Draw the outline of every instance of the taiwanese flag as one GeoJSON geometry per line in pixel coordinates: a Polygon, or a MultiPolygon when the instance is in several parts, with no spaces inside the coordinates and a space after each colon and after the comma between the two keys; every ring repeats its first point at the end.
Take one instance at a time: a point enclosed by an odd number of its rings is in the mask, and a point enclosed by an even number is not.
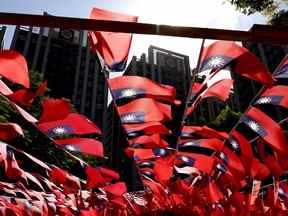
{"type": "Polygon", "coordinates": [[[11,50],[2,50],[4,51],[0,51],[0,66],[1,64],[0,71],[0,76],[4,77],[12,82],[19,84],[27,88],[31,87],[30,86],[29,75],[27,63],[24,57],[19,53],[15,51],[11,50]]]}
{"type": "Polygon", "coordinates": [[[69,102],[69,101],[62,99],[45,99],[42,103],[42,112],[39,121],[41,122],[45,122],[54,121],[66,118],[71,111],[71,105],[69,102]]]}
{"type": "MultiPolygon", "coordinates": [[[[112,71],[123,71],[125,68],[130,48],[132,38],[132,34],[127,33],[111,32],[96,31],[94,32],[89,32],[90,45],[93,52],[98,52],[112,71]]],[[[90,19],[103,20],[116,21],[133,22],[137,22],[138,16],[132,16],[124,14],[117,13],[97,8],[93,8],[90,13],[90,19]]]]}
{"type": "Polygon", "coordinates": [[[213,86],[207,87],[207,89],[202,93],[200,94],[201,98],[215,97],[219,99],[221,101],[225,102],[229,97],[231,88],[233,87],[233,83],[234,81],[230,79],[224,79],[222,80],[221,80],[212,85],[213,86]]]}
{"type": "Polygon", "coordinates": [[[125,192],[126,194],[127,190],[126,186],[124,182],[117,182],[117,183],[106,186],[102,188],[104,191],[112,195],[117,196],[122,196],[125,192]]]}
{"type": "Polygon", "coordinates": [[[121,76],[108,80],[109,86],[114,98],[117,101],[125,99],[131,99],[140,97],[144,97],[153,98],[153,99],[179,105],[181,102],[175,99],[176,95],[176,89],[171,86],[158,84],[147,78],[138,76],[121,76]]]}
{"type": "Polygon", "coordinates": [[[277,69],[274,74],[273,74],[275,78],[279,79],[280,78],[288,78],[288,56],[286,56],[279,67],[277,69]]]}
{"type": "Polygon", "coordinates": [[[163,157],[167,156],[170,152],[169,150],[164,148],[146,149],[141,149],[135,148],[137,149],[127,148],[129,152],[130,150],[132,154],[133,153],[134,160],[136,160],[136,161],[149,159],[157,157],[163,157]]]}
{"type": "Polygon", "coordinates": [[[133,101],[125,105],[121,106],[117,108],[121,119],[122,124],[133,123],[155,122],[161,122],[167,120],[171,120],[171,109],[170,105],[168,105],[157,102],[150,98],[142,98],[133,101]]]}
{"type": "Polygon", "coordinates": [[[91,155],[99,157],[104,157],[104,153],[103,146],[102,142],[99,141],[95,139],[87,138],[66,138],[68,139],[55,140],[55,143],[59,145],[63,146],[67,149],[71,151],[79,152],[85,154],[91,155]]]}
{"type": "Polygon", "coordinates": [[[245,124],[253,131],[263,138],[267,143],[271,145],[272,148],[279,152],[286,153],[287,153],[287,141],[284,133],[280,126],[274,121],[264,113],[258,109],[253,107],[252,106],[244,116],[242,116],[241,121],[245,124]]]}
{"type": "Polygon", "coordinates": [[[260,82],[266,85],[273,85],[273,80],[271,74],[265,66],[255,55],[250,52],[245,48],[238,45],[234,42],[228,41],[218,41],[203,49],[203,52],[201,58],[200,72],[225,69],[225,67],[229,66],[233,63],[232,71],[238,73],[243,76],[260,82]]]}
{"type": "Polygon", "coordinates": [[[188,151],[197,152],[200,150],[204,151],[205,152],[209,152],[210,154],[217,150],[218,152],[222,150],[224,146],[224,142],[220,140],[215,138],[210,138],[212,139],[199,139],[191,141],[185,142],[178,146],[178,149],[181,151],[188,151]],[[212,152],[210,151],[213,150],[212,152]]]}
{"type": "Polygon", "coordinates": [[[124,129],[126,130],[127,134],[138,132],[142,131],[141,132],[147,135],[151,135],[155,133],[162,134],[170,134],[170,130],[165,127],[162,123],[158,122],[146,122],[148,123],[134,124],[123,124],[124,129]]]}
{"type": "Polygon", "coordinates": [[[200,83],[195,81],[192,85],[192,93],[191,98],[192,98],[198,94],[202,88],[204,86],[200,83]]]}
{"type": "Polygon", "coordinates": [[[278,85],[277,85],[266,89],[261,95],[261,96],[253,103],[258,105],[265,104],[269,104],[281,106],[285,108],[288,108],[288,86],[278,85]]]}
{"type": "Polygon", "coordinates": [[[229,169],[234,176],[241,179],[245,174],[245,169],[242,163],[242,162],[238,156],[232,151],[227,147],[224,147],[222,151],[219,155],[219,157],[229,169]]]}
{"type": "Polygon", "coordinates": [[[177,152],[174,164],[177,168],[193,167],[208,174],[212,174],[211,173],[214,169],[215,165],[215,161],[216,163],[215,158],[204,155],[192,153],[182,152],[178,151],[180,152],[177,152]]]}
{"type": "Polygon", "coordinates": [[[229,146],[240,158],[247,171],[250,170],[251,165],[253,156],[253,151],[250,143],[249,142],[242,134],[235,130],[234,129],[231,133],[231,135],[229,138],[229,143],[228,141],[229,146]]]}
{"type": "Polygon", "coordinates": [[[95,134],[101,134],[101,132],[99,128],[92,122],[84,116],[80,114],[72,113],[71,113],[64,119],[55,121],[51,121],[38,124],[38,128],[42,131],[48,134],[48,136],[52,138],[69,134],[75,134],[80,135],[97,133],[95,134]]]}
{"type": "Polygon", "coordinates": [[[160,134],[154,133],[156,134],[150,135],[144,135],[131,139],[128,140],[130,146],[136,148],[136,147],[153,148],[164,148],[168,147],[168,143],[163,139],[162,139],[160,134]]]}
{"type": "Polygon", "coordinates": [[[195,134],[203,138],[213,138],[222,139],[226,139],[228,138],[228,134],[225,132],[220,132],[214,129],[210,128],[205,125],[203,126],[184,126],[182,130],[181,137],[182,138],[193,138],[193,134],[195,134]]]}
{"type": "Polygon", "coordinates": [[[210,202],[214,203],[218,202],[224,198],[224,196],[217,185],[216,184],[215,182],[210,181],[208,184],[208,197],[210,201],[210,202]]]}

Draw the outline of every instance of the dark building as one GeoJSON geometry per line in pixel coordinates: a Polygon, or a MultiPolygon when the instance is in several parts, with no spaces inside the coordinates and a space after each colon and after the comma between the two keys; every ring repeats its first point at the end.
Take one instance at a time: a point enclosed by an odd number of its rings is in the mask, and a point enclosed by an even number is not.
{"type": "Polygon", "coordinates": [[[14,49],[22,53],[26,58],[28,63],[29,69],[41,73],[48,82],[48,86],[51,90],[51,96],[58,98],[64,97],[70,99],[78,111],[97,123],[99,126],[103,122],[102,117],[104,102],[104,92],[105,82],[98,57],[94,54],[90,52],[89,46],[87,46],[87,31],[77,31],[69,29],[38,28],[33,27],[17,26],[13,38],[10,49],[14,49]]]}

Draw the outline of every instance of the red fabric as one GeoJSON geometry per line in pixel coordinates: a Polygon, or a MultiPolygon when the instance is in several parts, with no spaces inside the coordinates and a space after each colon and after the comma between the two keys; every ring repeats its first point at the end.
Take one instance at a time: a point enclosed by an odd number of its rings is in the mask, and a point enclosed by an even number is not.
{"type": "Polygon", "coordinates": [[[154,167],[155,179],[164,184],[168,182],[172,176],[173,172],[173,160],[169,160],[171,161],[164,159],[160,158],[156,160],[155,163],[154,167]]]}
{"type": "Polygon", "coordinates": [[[225,197],[223,195],[222,193],[219,189],[217,185],[213,182],[209,182],[208,185],[208,195],[210,202],[214,203],[218,202],[225,197]]]}
{"type": "Polygon", "coordinates": [[[108,181],[116,180],[120,179],[120,175],[116,172],[110,169],[103,167],[99,167],[100,170],[103,177],[108,181]]]}
{"type": "MultiPolygon", "coordinates": [[[[181,151],[177,152],[176,156],[185,156],[190,158],[194,160],[194,164],[191,166],[200,170],[201,171],[208,173],[206,174],[211,174],[212,170],[214,169],[215,163],[216,162],[214,158],[205,155],[193,153],[181,152],[179,152],[181,151]]],[[[178,166],[182,164],[183,162],[180,160],[176,158],[175,161],[175,165],[178,166]]]]}
{"type": "Polygon", "coordinates": [[[225,132],[221,132],[214,129],[210,128],[205,125],[203,126],[184,126],[182,132],[183,133],[191,134],[195,133],[195,134],[199,135],[204,138],[213,138],[222,139],[226,139],[228,138],[228,134],[225,132]]]}
{"type": "Polygon", "coordinates": [[[190,146],[197,147],[201,147],[208,148],[212,149],[216,151],[220,151],[222,150],[224,146],[224,142],[220,140],[215,138],[210,138],[212,139],[198,139],[191,141],[184,141],[181,146],[184,146],[190,143],[194,145],[192,145],[190,146]]]}
{"type": "Polygon", "coordinates": [[[202,98],[215,97],[224,102],[229,98],[230,92],[230,91],[233,86],[234,81],[230,79],[224,79],[217,82],[211,86],[206,89],[201,95],[202,98]]]}
{"type": "MultiPolygon", "coordinates": [[[[106,32],[96,31],[94,32],[89,32],[89,36],[92,50],[99,53],[102,57],[107,65],[113,70],[120,71],[125,69],[126,62],[127,60],[132,38],[132,34],[126,33],[110,32],[106,32]]],[[[131,16],[97,8],[93,8],[90,13],[90,19],[105,20],[116,21],[137,22],[138,18],[137,16],[131,16]]]]}
{"type": "Polygon", "coordinates": [[[92,166],[87,166],[85,169],[86,174],[87,178],[86,188],[88,189],[92,189],[96,187],[98,187],[102,185],[107,182],[106,181],[105,179],[102,175],[100,169],[91,167],[92,166]]]}
{"type": "Polygon", "coordinates": [[[250,175],[254,178],[259,180],[263,180],[269,176],[271,172],[269,170],[264,164],[260,163],[259,159],[253,158],[251,169],[251,173],[250,175]]]}
{"type": "Polygon", "coordinates": [[[0,64],[1,66],[0,71],[0,75],[13,82],[25,86],[23,87],[29,88],[30,86],[29,75],[27,63],[24,57],[19,53],[15,51],[11,50],[2,50],[4,51],[0,51],[0,64]]]}
{"type": "Polygon", "coordinates": [[[128,140],[130,146],[131,145],[135,144],[139,144],[143,145],[144,148],[164,148],[168,147],[168,143],[163,139],[162,139],[160,134],[155,133],[155,134],[148,136],[150,135],[145,135],[141,136],[131,139],[128,140]]]}
{"type": "Polygon", "coordinates": [[[179,104],[179,101],[175,99],[176,95],[176,89],[173,87],[165,85],[162,85],[158,84],[147,78],[138,76],[121,76],[112,79],[108,79],[109,87],[114,95],[115,97],[115,92],[122,89],[139,89],[143,91],[145,95],[145,97],[152,98],[158,100],[176,104],[179,104]]]}
{"type": "Polygon", "coordinates": [[[253,153],[251,145],[249,142],[242,134],[235,130],[234,129],[231,133],[231,137],[239,144],[240,151],[241,151],[239,156],[244,166],[247,171],[250,171],[253,155],[253,153]]]}
{"type": "Polygon", "coordinates": [[[134,153],[133,155],[135,160],[141,160],[150,159],[155,157],[154,153],[152,149],[133,149],[134,153]]]}
{"type": "Polygon", "coordinates": [[[144,133],[145,134],[150,135],[155,133],[164,134],[169,134],[170,132],[171,131],[164,126],[164,125],[159,122],[146,122],[148,123],[134,124],[124,124],[123,126],[127,133],[135,132],[139,131],[143,131],[144,133]]]}
{"type": "Polygon", "coordinates": [[[87,154],[100,157],[104,157],[104,153],[103,146],[102,142],[99,141],[95,139],[87,138],[66,138],[68,139],[55,140],[55,143],[59,145],[68,145],[67,149],[74,151],[80,152],[84,154],[87,154]],[[71,147],[72,145],[72,149],[71,147]]]}
{"type": "Polygon", "coordinates": [[[246,116],[253,118],[259,125],[265,129],[266,135],[261,137],[266,141],[266,142],[270,144],[272,148],[273,148],[277,151],[284,153],[288,153],[287,146],[286,147],[287,141],[285,135],[282,130],[280,126],[264,113],[258,109],[253,107],[251,107],[246,114],[246,116]]]}
{"type": "Polygon", "coordinates": [[[9,141],[17,137],[18,136],[24,136],[24,134],[21,127],[18,124],[14,123],[0,123],[0,140],[5,141],[9,141]]]}
{"type": "Polygon", "coordinates": [[[125,105],[117,107],[120,117],[131,114],[135,113],[139,113],[143,114],[143,121],[142,118],[134,120],[135,121],[130,123],[145,122],[154,122],[156,121],[161,122],[166,120],[170,120],[172,119],[171,114],[171,109],[169,105],[165,105],[155,101],[153,99],[149,98],[141,98],[133,101],[125,105]]]}
{"type": "Polygon", "coordinates": [[[45,99],[42,104],[42,112],[39,120],[41,123],[44,122],[56,121],[57,120],[65,119],[71,111],[71,106],[69,102],[69,101],[62,99],[45,99]]]}
{"type": "Polygon", "coordinates": [[[127,190],[126,186],[124,182],[119,182],[117,183],[103,187],[102,189],[108,193],[115,196],[122,196],[125,192],[126,194],[127,190]]]}
{"type": "Polygon", "coordinates": [[[235,66],[231,71],[238,73],[243,76],[260,82],[266,85],[272,85],[273,81],[272,77],[270,73],[266,67],[255,55],[250,52],[245,48],[238,45],[234,42],[228,41],[217,41],[212,44],[204,48],[201,58],[201,65],[207,59],[211,57],[219,55],[224,56],[231,58],[231,59],[227,64],[222,67],[223,68],[233,60],[235,60],[235,66]]]}
{"type": "Polygon", "coordinates": [[[85,134],[90,134],[94,133],[101,134],[101,132],[99,128],[92,122],[84,116],[80,114],[75,113],[71,113],[66,116],[66,118],[59,120],[46,122],[40,123],[38,125],[39,129],[46,133],[50,130],[57,127],[68,127],[72,130],[72,134],[76,134],[80,135],[85,134]]]}
{"type": "Polygon", "coordinates": [[[54,182],[58,184],[63,184],[66,180],[68,173],[65,171],[59,168],[55,167],[53,167],[50,172],[50,177],[52,182],[54,182]]]}

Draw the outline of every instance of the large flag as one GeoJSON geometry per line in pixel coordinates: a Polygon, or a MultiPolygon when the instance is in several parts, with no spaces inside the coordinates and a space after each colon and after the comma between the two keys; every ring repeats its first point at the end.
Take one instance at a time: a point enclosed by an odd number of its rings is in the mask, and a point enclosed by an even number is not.
{"type": "Polygon", "coordinates": [[[122,124],[133,123],[156,122],[154,121],[161,122],[166,120],[170,120],[172,119],[171,114],[171,106],[167,105],[157,102],[150,98],[142,98],[135,100],[125,105],[118,107],[117,109],[120,115],[121,120],[122,124]]]}
{"type": "Polygon", "coordinates": [[[255,104],[259,105],[264,104],[271,104],[281,106],[285,108],[288,108],[288,86],[281,85],[278,85],[274,86],[270,87],[272,88],[267,88],[254,103],[255,104]]]}
{"type": "MultiPolygon", "coordinates": [[[[97,31],[89,32],[90,45],[93,52],[98,52],[112,71],[123,71],[125,68],[128,56],[132,38],[132,34],[128,33],[109,32],[97,31]]],[[[133,22],[137,22],[138,18],[137,16],[132,16],[124,14],[117,13],[110,11],[97,8],[93,8],[90,13],[90,19],[102,20],[117,21],[133,22]]]]}
{"type": "Polygon", "coordinates": [[[1,64],[0,71],[0,75],[13,82],[24,86],[24,87],[28,88],[30,87],[30,83],[28,69],[27,63],[24,57],[19,53],[15,51],[9,50],[2,50],[4,51],[0,51],[0,66],[1,64]]]}
{"type": "Polygon", "coordinates": [[[79,152],[85,154],[101,157],[104,157],[104,153],[103,146],[102,142],[99,141],[95,139],[87,138],[69,138],[65,139],[61,139],[55,140],[55,143],[64,147],[71,151],[79,152]]]}
{"type": "Polygon", "coordinates": [[[270,73],[266,67],[255,55],[250,52],[245,48],[238,45],[234,42],[228,41],[218,41],[203,49],[203,52],[201,58],[200,72],[206,71],[219,70],[226,68],[231,65],[232,69],[232,72],[235,72],[250,79],[258,81],[266,85],[272,85],[273,79],[270,73]]]}
{"type": "Polygon", "coordinates": [[[267,143],[271,145],[272,148],[279,152],[286,153],[287,153],[287,141],[284,133],[280,126],[273,120],[268,116],[257,108],[251,107],[246,114],[241,117],[241,121],[246,124],[249,128],[263,138],[267,143]]]}
{"type": "Polygon", "coordinates": [[[44,132],[48,134],[48,136],[52,138],[71,134],[81,135],[86,134],[101,134],[101,132],[99,128],[92,122],[84,116],[80,114],[74,113],[70,113],[65,119],[40,123],[38,125],[39,129],[44,132]]]}
{"type": "Polygon", "coordinates": [[[108,80],[110,90],[111,90],[114,97],[117,101],[119,101],[127,99],[131,99],[141,97],[145,97],[152,98],[156,100],[167,102],[173,104],[178,104],[181,102],[175,99],[176,95],[176,89],[171,86],[158,84],[147,78],[138,76],[121,76],[108,80]]]}

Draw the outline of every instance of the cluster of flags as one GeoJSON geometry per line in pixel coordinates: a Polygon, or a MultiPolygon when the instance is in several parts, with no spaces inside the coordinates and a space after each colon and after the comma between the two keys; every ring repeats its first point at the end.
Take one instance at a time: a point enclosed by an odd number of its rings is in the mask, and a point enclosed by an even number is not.
{"type": "MultiPolygon", "coordinates": [[[[286,116],[276,114],[270,110],[280,109],[285,111],[288,107],[287,99],[288,57],[284,59],[272,75],[258,58],[246,49],[234,42],[226,41],[217,41],[201,51],[199,72],[206,75],[204,82],[193,82],[186,102],[177,100],[175,87],[157,83],[147,78],[138,76],[121,76],[107,80],[122,125],[126,133],[128,146],[124,152],[134,160],[145,188],[143,191],[128,192],[118,173],[104,166],[94,167],[74,155],[79,164],[80,178],[52,164],[47,164],[22,150],[16,148],[9,144],[15,138],[25,135],[21,126],[13,122],[0,124],[0,215],[75,215],[90,216],[101,215],[105,216],[148,215],[162,215],[166,213],[178,215],[288,215],[287,140],[283,124],[288,120],[286,116]],[[230,132],[219,131],[206,125],[193,125],[183,122],[176,148],[171,148],[167,137],[173,132],[169,126],[172,120],[173,107],[186,103],[187,107],[184,112],[184,118],[189,117],[201,103],[205,99],[213,97],[223,102],[227,101],[233,88],[234,79],[224,76],[228,73],[235,73],[263,84],[262,89],[230,132]]],[[[47,83],[43,82],[36,91],[31,91],[26,61],[22,55],[14,51],[0,51],[0,76],[5,79],[0,81],[0,93],[23,118],[37,128],[55,144],[66,151],[104,158],[104,149],[101,140],[102,132],[97,126],[83,115],[73,112],[69,101],[62,99],[43,99],[42,110],[39,120],[24,110],[33,105],[33,100],[45,93],[47,83]],[[11,90],[5,80],[21,86],[17,91],[11,90]]],[[[112,71],[124,70],[130,46],[132,35],[126,33],[90,32],[89,36],[91,49],[102,57],[107,68],[112,71]]],[[[125,15],[94,8],[89,17],[93,19],[136,22],[138,17],[125,15]]]]}

